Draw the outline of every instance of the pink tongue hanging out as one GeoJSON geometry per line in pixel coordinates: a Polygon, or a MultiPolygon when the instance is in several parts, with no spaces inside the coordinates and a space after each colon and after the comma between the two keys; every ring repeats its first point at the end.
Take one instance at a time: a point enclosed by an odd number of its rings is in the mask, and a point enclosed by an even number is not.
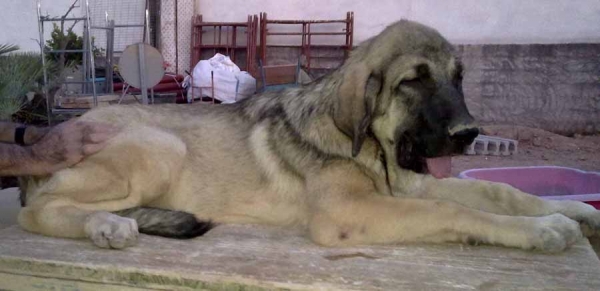
{"type": "Polygon", "coordinates": [[[426,161],[429,173],[436,178],[440,179],[443,178],[447,178],[451,176],[451,159],[450,155],[445,157],[433,158],[427,158],[426,161]]]}

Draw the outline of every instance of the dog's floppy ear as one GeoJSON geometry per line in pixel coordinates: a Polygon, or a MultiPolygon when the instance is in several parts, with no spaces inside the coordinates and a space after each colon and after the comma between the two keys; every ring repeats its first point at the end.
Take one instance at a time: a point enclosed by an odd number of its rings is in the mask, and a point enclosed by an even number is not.
{"type": "Polygon", "coordinates": [[[377,96],[381,89],[382,82],[380,74],[376,73],[369,69],[365,63],[361,62],[353,66],[350,66],[343,76],[342,82],[339,88],[337,96],[338,98],[333,117],[336,125],[340,130],[352,138],[353,143],[352,150],[352,156],[356,157],[359,153],[366,136],[367,130],[372,120],[375,108],[377,96]]]}

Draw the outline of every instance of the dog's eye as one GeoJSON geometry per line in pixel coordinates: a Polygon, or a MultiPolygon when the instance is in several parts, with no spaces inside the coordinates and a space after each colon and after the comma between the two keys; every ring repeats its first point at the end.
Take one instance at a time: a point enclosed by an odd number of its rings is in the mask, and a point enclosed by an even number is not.
{"type": "Polygon", "coordinates": [[[411,78],[402,80],[399,84],[399,86],[407,86],[412,87],[420,85],[422,85],[422,78],[420,77],[414,77],[416,78],[411,78]]]}
{"type": "Polygon", "coordinates": [[[409,77],[403,80],[399,83],[399,87],[406,86],[412,87],[419,86],[428,85],[425,83],[428,83],[431,78],[431,74],[430,70],[428,66],[424,64],[420,64],[415,67],[415,76],[413,77],[409,77]]]}

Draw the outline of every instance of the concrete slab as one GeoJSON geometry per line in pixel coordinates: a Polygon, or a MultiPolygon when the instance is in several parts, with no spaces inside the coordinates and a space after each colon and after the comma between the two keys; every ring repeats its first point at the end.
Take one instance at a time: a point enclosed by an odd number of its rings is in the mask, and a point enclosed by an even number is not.
{"type": "Polygon", "coordinates": [[[270,227],[234,225],[224,225],[216,228],[203,237],[182,241],[142,235],[137,246],[120,251],[99,249],[86,240],[72,240],[45,237],[28,233],[15,226],[0,230],[0,289],[17,290],[224,290],[270,290],[275,289],[300,290],[600,290],[600,262],[586,239],[563,253],[550,255],[496,247],[452,244],[442,245],[408,245],[344,248],[327,248],[315,246],[299,232],[270,227]]]}
{"type": "Polygon", "coordinates": [[[466,146],[464,153],[467,155],[496,155],[494,156],[502,155],[506,156],[507,155],[517,154],[518,150],[518,141],[510,139],[502,138],[494,136],[489,136],[480,134],[476,138],[467,148],[466,146]]]}

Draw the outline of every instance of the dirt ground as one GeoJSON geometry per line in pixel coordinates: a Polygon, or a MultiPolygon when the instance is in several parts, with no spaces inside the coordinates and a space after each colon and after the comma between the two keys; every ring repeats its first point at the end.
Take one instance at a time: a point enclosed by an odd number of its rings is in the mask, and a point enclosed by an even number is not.
{"type": "Polygon", "coordinates": [[[518,154],[509,156],[483,156],[479,155],[469,156],[465,155],[461,156],[453,157],[452,164],[452,173],[454,177],[464,170],[476,168],[505,167],[518,166],[533,166],[550,165],[570,167],[588,171],[600,171],[600,135],[567,137],[539,129],[515,126],[484,126],[482,134],[497,136],[518,140],[518,154]]]}

